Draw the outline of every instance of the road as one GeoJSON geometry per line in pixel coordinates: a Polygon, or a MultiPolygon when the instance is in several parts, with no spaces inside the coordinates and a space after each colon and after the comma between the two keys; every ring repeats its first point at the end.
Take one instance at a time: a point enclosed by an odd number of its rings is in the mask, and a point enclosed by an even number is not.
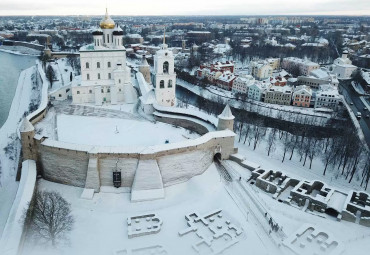
{"type": "Polygon", "coordinates": [[[362,114],[362,118],[359,121],[362,130],[365,138],[365,140],[368,145],[369,148],[370,146],[370,119],[365,116],[370,114],[369,110],[364,110],[367,108],[361,100],[360,97],[355,91],[352,86],[351,87],[350,81],[340,81],[340,84],[339,84],[341,92],[354,113],[360,112],[362,114]]]}

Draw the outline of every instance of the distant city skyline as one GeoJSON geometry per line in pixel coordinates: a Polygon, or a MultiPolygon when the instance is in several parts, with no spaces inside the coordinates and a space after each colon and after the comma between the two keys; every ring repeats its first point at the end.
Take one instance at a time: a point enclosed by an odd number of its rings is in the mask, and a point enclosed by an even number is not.
{"type": "Polygon", "coordinates": [[[308,1],[284,0],[263,0],[259,1],[245,0],[217,0],[209,1],[189,0],[185,1],[161,0],[152,1],[152,0],[131,1],[113,0],[100,1],[92,0],[66,0],[62,1],[51,0],[47,1],[41,0],[4,0],[0,2],[0,16],[22,15],[103,15],[106,7],[111,15],[356,15],[370,15],[370,0],[312,0],[308,1]]]}

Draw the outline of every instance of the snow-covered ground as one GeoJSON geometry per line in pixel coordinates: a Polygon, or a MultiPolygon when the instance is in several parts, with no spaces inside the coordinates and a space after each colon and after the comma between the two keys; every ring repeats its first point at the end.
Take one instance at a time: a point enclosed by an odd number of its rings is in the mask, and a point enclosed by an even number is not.
{"type": "MultiPolygon", "coordinates": [[[[254,186],[252,186],[243,179],[240,184],[242,186],[247,186],[248,190],[251,190],[252,194],[261,204],[268,213],[279,225],[283,227],[283,230],[288,237],[293,234],[299,228],[306,223],[320,228],[329,233],[333,234],[334,240],[337,240],[340,244],[344,246],[344,250],[343,255],[357,254],[356,255],[364,254],[363,252],[370,249],[370,228],[345,221],[338,222],[336,218],[326,215],[323,217],[312,214],[286,204],[280,203],[268,194],[254,186]]],[[[242,175],[249,171],[241,167],[234,162],[230,162],[233,169],[242,175]]],[[[312,251],[307,251],[303,254],[313,254],[312,251]]],[[[287,252],[286,248],[283,248],[283,253],[287,252]]],[[[250,156],[254,159],[255,153],[250,156]]],[[[263,162],[261,162],[263,166],[267,165],[263,162]]]]}
{"type": "MultiPolygon", "coordinates": [[[[250,161],[257,163],[262,168],[268,170],[273,170],[285,172],[288,176],[304,180],[320,180],[325,182],[329,185],[344,191],[348,191],[352,189],[361,190],[364,189],[360,186],[361,180],[357,174],[351,183],[338,173],[337,169],[334,169],[329,166],[325,176],[323,176],[324,166],[319,154],[314,158],[312,164],[312,169],[309,169],[309,163],[308,161],[304,167],[302,162],[300,162],[300,157],[297,151],[295,151],[291,160],[289,160],[290,155],[290,151],[288,151],[284,162],[282,164],[283,151],[282,144],[277,137],[276,148],[268,157],[266,148],[267,144],[266,140],[262,140],[257,146],[256,150],[253,150],[253,140],[251,146],[248,146],[248,139],[244,145],[244,136],[240,143],[238,141],[239,137],[237,136],[235,140],[235,147],[238,147],[238,153],[246,157],[250,161]]],[[[370,187],[368,187],[368,192],[370,191],[370,187]]]]}
{"type": "Polygon", "coordinates": [[[74,72],[72,68],[67,62],[68,61],[65,58],[59,59],[55,62],[51,62],[47,64],[53,67],[55,74],[55,79],[53,83],[52,88],[50,88],[50,93],[59,89],[65,86],[67,86],[71,84],[70,77],[71,72],[73,74],[74,72]]]}
{"type": "Polygon", "coordinates": [[[200,240],[193,232],[180,237],[178,232],[188,227],[184,216],[189,213],[196,212],[202,215],[217,209],[223,209],[222,213],[234,224],[243,229],[243,234],[238,238],[239,242],[225,250],[224,254],[241,254],[246,251],[250,254],[279,254],[277,248],[261,231],[258,224],[250,217],[243,214],[225,189],[216,168],[213,164],[204,174],[193,178],[188,182],[165,188],[166,198],[162,200],[158,200],[149,202],[131,203],[129,193],[116,194],[103,192],[95,194],[93,200],[85,200],[80,198],[83,189],[39,180],[38,189],[60,192],[71,205],[72,213],[75,219],[75,225],[69,236],[69,242],[54,249],[44,245],[37,245],[31,238],[27,239],[23,254],[31,255],[54,254],[72,254],[87,255],[115,254],[114,251],[124,249],[129,251],[138,248],[160,245],[168,253],[128,253],[132,254],[172,254],[185,255],[198,254],[191,246],[200,240]],[[128,239],[126,218],[147,213],[156,213],[163,222],[160,233],[128,239]]]}
{"type": "Polygon", "coordinates": [[[200,136],[182,128],[177,128],[167,124],[159,122],[155,123],[144,121],[111,118],[93,117],[88,117],[65,115],[58,115],[57,118],[58,141],[91,145],[112,146],[133,146],[131,145],[146,146],[160,144],[164,144],[167,139],[171,143],[199,137],[200,136]]]}

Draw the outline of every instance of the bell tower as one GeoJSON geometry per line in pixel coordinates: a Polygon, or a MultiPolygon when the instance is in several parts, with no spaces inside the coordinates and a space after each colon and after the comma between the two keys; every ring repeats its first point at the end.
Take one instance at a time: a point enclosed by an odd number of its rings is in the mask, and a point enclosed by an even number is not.
{"type": "Polygon", "coordinates": [[[168,50],[168,46],[165,42],[165,31],[164,33],[163,44],[161,45],[161,49],[157,51],[154,57],[155,90],[156,99],[158,104],[164,106],[175,106],[176,102],[176,97],[175,93],[176,89],[176,74],[174,71],[174,57],[172,51],[168,50]]]}

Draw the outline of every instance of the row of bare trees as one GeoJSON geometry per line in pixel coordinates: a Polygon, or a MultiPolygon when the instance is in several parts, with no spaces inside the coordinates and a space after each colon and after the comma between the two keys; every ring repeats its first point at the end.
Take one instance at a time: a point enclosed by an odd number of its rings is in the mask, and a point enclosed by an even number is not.
{"type": "Polygon", "coordinates": [[[310,133],[303,128],[294,134],[286,131],[275,128],[268,128],[258,123],[253,124],[239,121],[235,123],[235,130],[238,135],[238,142],[250,146],[255,150],[260,144],[264,144],[268,157],[278,149],[278,154],[281,154],[282,162],[286,160],[298,160],[302,165],[312,169],[312,164],[315,158],[321,160],[323,167],[323,175],[325,175],[330,168],[333,171],[336,178],[342,175],[350,184],[355,176],[361,180],[361,186],[367,189],[370,178],[370,155],[358,137],[355,130],[350,127],[343,129],[337,134],[331,137],[324,138],[310,133]]]}

